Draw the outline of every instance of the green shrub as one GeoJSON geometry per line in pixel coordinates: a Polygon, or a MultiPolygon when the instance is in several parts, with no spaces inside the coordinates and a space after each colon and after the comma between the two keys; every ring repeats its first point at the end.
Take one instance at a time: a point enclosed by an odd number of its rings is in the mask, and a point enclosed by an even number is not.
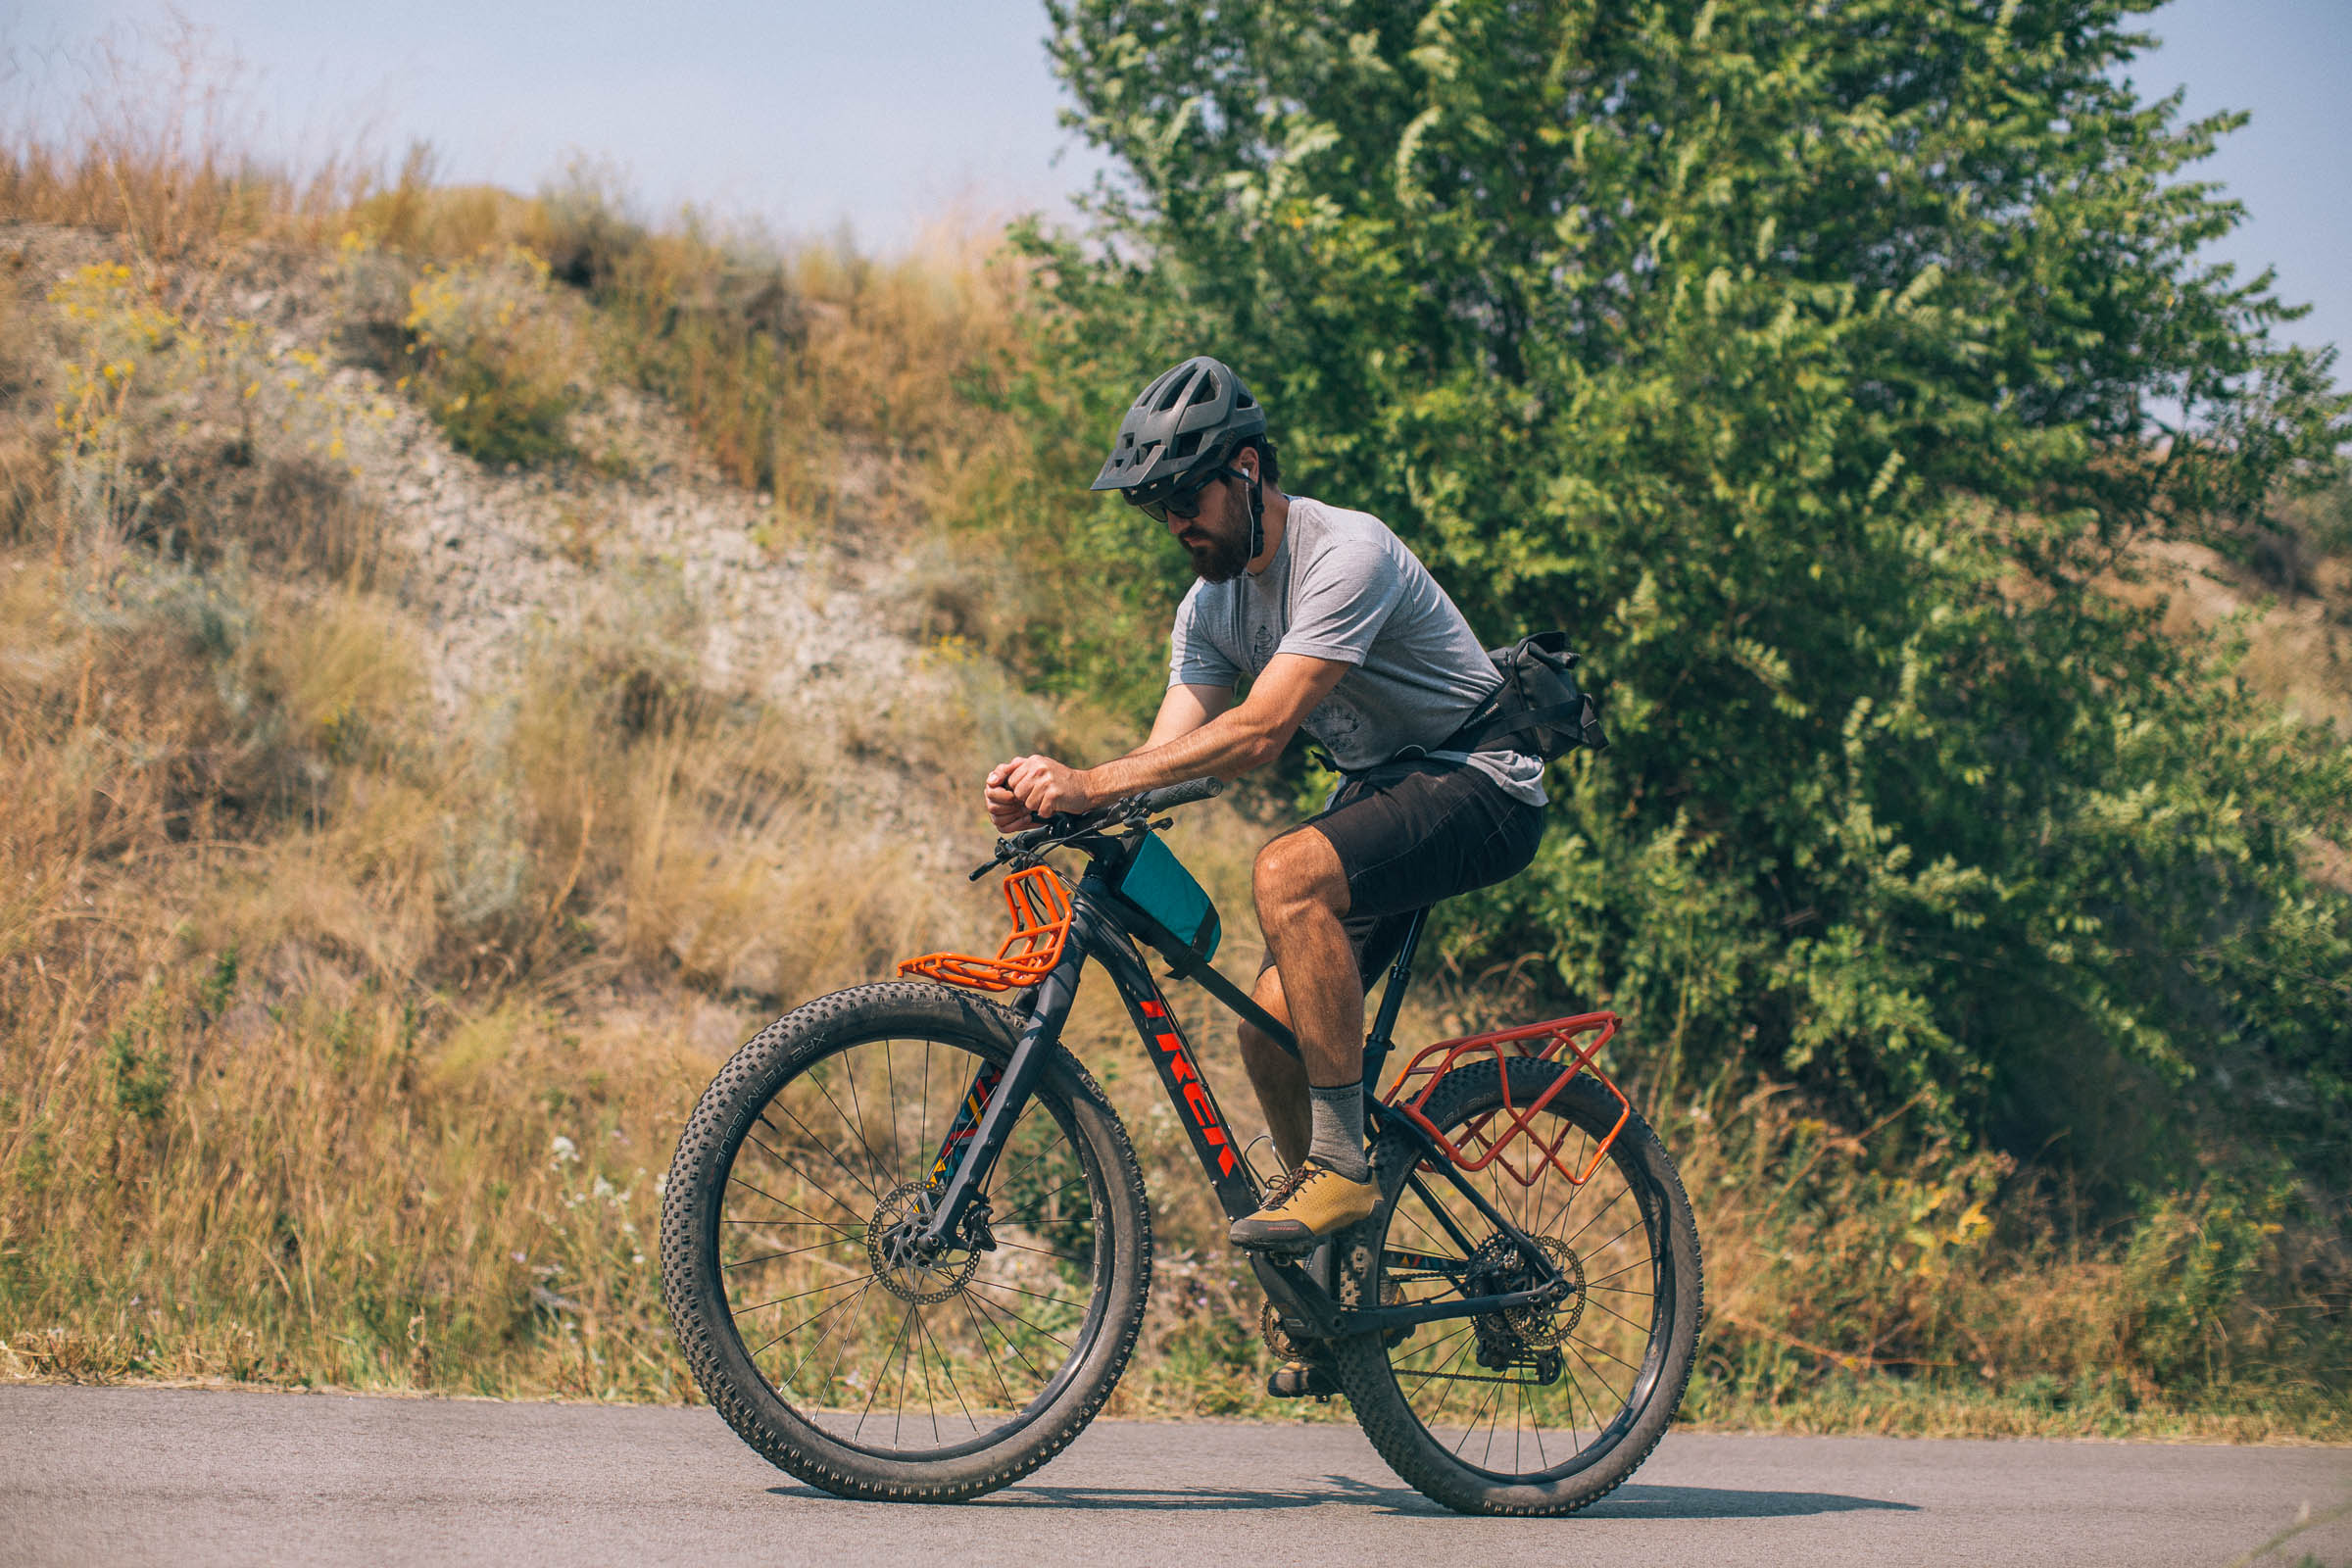
{"type": "Polygon", "coordinates": [[[417,396],[457,449],[489,464],[535,464],[567,455],[566,419],[578,401],[574,378],[582,355],[579,338],[550,293],[548,265],[528,250],[512,248],[452,267],[430,267],[412,289],[406,325],[415,371],[403,383],[417,396]]]}

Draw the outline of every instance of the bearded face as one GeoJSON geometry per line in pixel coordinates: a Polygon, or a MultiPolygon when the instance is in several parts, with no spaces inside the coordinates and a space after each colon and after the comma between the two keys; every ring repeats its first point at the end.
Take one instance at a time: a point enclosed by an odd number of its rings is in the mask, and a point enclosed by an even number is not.
{"type": "Polygon", "coordinates": [[[1244,486],[1236,480],[1218,480],[1205,487],[1200,494],[1201,510],[1190,519],[1171,517],[1169,526],[1190,554],[1194,570],[1201,580],[1214,584],[1230,581],[1241,575],[1250,563],[1248,502],[1244,486]]]}

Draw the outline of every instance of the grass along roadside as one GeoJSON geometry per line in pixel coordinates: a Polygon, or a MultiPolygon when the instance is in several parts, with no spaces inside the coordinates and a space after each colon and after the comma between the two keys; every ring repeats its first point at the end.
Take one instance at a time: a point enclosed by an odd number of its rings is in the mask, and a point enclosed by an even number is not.
{"type": "MultiPolygon", "coordinates": [[[[670,1139],[718,1061],[778,1008],[930,946],[986,939],[989,900],[852,830],[839,782],[879,766],[941,833],[991,746],[1059,723],[1083,750],[1110,745],[1116,720],[1030,697],[1016,669],[1039,617],[1034,582],[999,568],[1017,498],[1052,482],[981,372],[1021,350],[1019,275],[976,251],[883,266],[830,248],[784,255],[634,224],[576,191],[537,201],[435,189],[416,165],[396,185],[334,208],[227,183],[122,235],[120,270],[12,287],[1,318],[0,784],[11,800],[0,868],[0,1376],[93,1381],[188,1380],[536,1397],[688,1398],[646,1250],[670,1139]],[[630,602],[640,585],[585,548],[587,594],[453,715],[426,695],[436,643],[351,463],[390,461],[337,440],[384,398],[475,402],[560,383],[584,396],[616,376],[659,392],[724,470],[767,495],[764,548],[897,538],[936,564],[899,611],[961,695],[829,731],[686,663],[630,602]],[[289,357],[236,330],[220,297],[232,250],[262,238],[332,275],[333,337],[289,357]],[[437,392],[409,347],[417,311],[472,324],[440,343],[479,363],[437,392]],[[561,321],[516,362],[496,325],[503,299],[518,322],[561,321]]],[[[2290,1200],[2186,1195],[2104,1235],[2003,1161],[1831,1126],[1782,1091],[1674,1081],[1636,1054],[1626,1062],[1693,1190],[1717,1309],[1687,1413],[1698,1425],[1929,1434],[2348,1439],[2320,1264],[2280,1248],[2290,1200]]],[[[1264,1399],[1253,1294],[1111,1002],[1097,994],[1073,1038],[1125,1112],[1152,1177],[1162,1259],[1145,1345],[1112,1414],[1339,1418],[1264,1399]]],[[[1272,825],[1244,803],[1188,818],[1177,841],[1227,911],[1246,967],[1248,846],[1272,825]]],[[[557,415],[564,441],[482,454],[592,489],[655,483],[625,452],[577,441],[578,416],[557,415]]],[[[87,174],[17,159],[0,217],[103,220],[87,174]]],[[[1455,975],[1419,1001],[1407,1036],[1428,1039],[1530,1004],[1499,980],[1455,975]]],[[[1230,1038],[1195,1030],[1238,1118],[1251,1122],[1230,1038]]],[[[465,464],[461,416],[431,461],[465,464]]]]}

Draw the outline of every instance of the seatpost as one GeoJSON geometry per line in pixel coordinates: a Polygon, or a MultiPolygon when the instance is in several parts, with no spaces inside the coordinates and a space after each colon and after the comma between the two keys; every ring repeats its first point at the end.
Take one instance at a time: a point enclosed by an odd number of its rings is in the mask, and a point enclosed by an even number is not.
{"type": "Polygon", "coordinates": [[[1387,976],[1381,1003],[1364,1049],[1363,1084],[1368,1095],[1376,1096],[1385,1060],[1393,1047],[1393,1032],[1411,971],[1411,963],[1428,916],[1427,907],[1412,913],[1387,976]]]}

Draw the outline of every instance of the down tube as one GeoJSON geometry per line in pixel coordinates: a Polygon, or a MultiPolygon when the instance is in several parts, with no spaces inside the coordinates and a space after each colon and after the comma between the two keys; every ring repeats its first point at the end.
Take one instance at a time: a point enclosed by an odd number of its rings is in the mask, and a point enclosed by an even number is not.
{"type": "Polygon", "coordinates": [[[1224,1209],[1238,1219],[1257,1210],[1261,1200],[1257,1185],[1206,1081],[1200,1074],[1195,1056],[1168,1005],[1143,961],[1126,949],[1130,962],[1120,962],[1116,956],[1104,956],[1104,968],[1111,973],[1167,1094],[1176,1105],[1196,1152],[1224,1209]]]}

